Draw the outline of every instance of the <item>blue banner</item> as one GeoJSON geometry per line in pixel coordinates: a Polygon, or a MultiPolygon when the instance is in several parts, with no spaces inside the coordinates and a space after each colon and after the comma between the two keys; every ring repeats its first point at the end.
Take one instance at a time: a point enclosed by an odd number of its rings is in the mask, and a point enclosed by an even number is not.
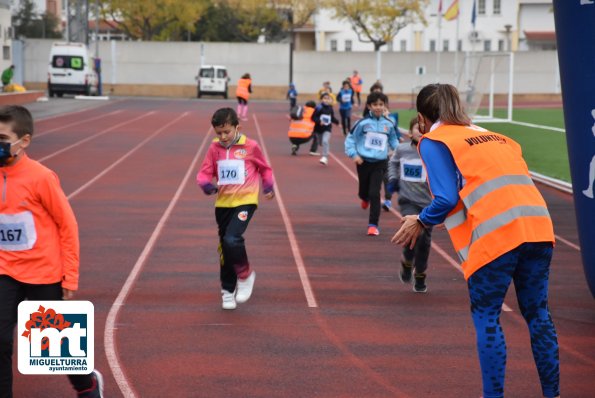
{"type": "Polygon", "coordinates": [[[595,0],[553,0],[554,12],[563,101],[566,132],[573,189],[582,258],[586,278],[593,297],[595,297],[595,198],[594,186],[595,174],[595,0]]]}

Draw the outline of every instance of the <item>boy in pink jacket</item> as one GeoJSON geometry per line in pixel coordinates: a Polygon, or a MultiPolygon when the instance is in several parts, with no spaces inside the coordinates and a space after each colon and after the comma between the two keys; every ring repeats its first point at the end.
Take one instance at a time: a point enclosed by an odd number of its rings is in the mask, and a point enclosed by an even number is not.
{"type": "Polygon", "coordinates": [[[220,276],[222,291],[222,308],[226,310],[234,310],[238,303],[245,303],[251,297],[256,273],[251,270],[245,247],[243,235],[257,207],[260,184],[259,178],[262,178],[264,194],[268,200],[274,197],[274,186],[273,173],[256,141],[249,139],[241,133],[238,116],[232,108],[221,108],[213,114],[211,122],[217,137],[211,144],[197,176],[197,182],[206,195],[218,194],[215,204],[215,214],[220,242],[218,248],[221,263],[220,276]]]}

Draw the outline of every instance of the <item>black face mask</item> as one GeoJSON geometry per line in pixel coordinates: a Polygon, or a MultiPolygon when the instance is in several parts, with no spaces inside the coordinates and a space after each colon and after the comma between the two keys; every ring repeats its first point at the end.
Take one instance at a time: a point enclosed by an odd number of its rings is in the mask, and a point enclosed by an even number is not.
{"type": "Polygon", "coordinates": [[[11,150],[12,144],[9,142],[0,142],[0,167],[3,167],[13,162],[15,156],[12,155],[11,150]]]}

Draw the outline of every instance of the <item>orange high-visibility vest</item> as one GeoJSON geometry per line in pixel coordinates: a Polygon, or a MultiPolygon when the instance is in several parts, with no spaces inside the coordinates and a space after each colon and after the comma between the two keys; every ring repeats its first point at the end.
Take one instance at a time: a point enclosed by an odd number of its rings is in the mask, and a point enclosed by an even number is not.
{"type": "Polygon", "coordinates": [[[243,78],[238,81],[238,83],[236,91],[236,97],[239,97],[248,100],[250,96],[249,87],[251,83],[251,79],[245,79],[243,78]]]}
{"type": "Polygon", "coordinates": [[[315,110],[315,109],[308,106],[303,107],[303,116],[301,120],[292,120],[289,127],[288,136],[290,138],[309,138],[312,134],[315,126],[315,122],[311,118],[315,110]]]}
{"type": "Polygon", "coordinates": [[[362,80],[359,74],[355,75],[357,76],[351,76],[350,81],[351,79],[351,85],[355,92],[361,92],[362,90],[362,80]]]}
{"type": "Polygon", "coordinates": [[[478,269],[502,255],[527,242],[555,242],[552,222],[544,200],[532,181],[519,144],[507,137],[476,126],[465,126],[443,125],[421,138],[441,142],[447,146],[464,180],[464,186],[459,192],[459,202],[446,218],[445,224],[455,249],[462,263],[465,278],[467,279],[478,269]]]}

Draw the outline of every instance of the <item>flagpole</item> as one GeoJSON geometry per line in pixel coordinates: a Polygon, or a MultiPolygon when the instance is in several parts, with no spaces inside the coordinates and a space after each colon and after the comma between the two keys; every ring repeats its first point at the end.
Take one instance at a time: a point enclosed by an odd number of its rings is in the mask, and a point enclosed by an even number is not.
{"type": "Polygon", "coordinates": [[[436,82],[440,82],[441,57],[442,48],[441,41],[442,41],[441,36],[441,31],[442,9],[442,0],[439,0],[438,17],[438,40],[437,47],[438,45],[437,51],[436,82]]]}
{"type": "Polygon", "coordinates": [[[457,15],[456,20],[457,18],[456,25],[456,34],[455,51],[454,66],[455,84],[459,84],[456,82],[459,71],[457,70],[459,69],[458,64],[459,49],[460,31],[460,12],[459,10],[459,15],[457,15]]]}

